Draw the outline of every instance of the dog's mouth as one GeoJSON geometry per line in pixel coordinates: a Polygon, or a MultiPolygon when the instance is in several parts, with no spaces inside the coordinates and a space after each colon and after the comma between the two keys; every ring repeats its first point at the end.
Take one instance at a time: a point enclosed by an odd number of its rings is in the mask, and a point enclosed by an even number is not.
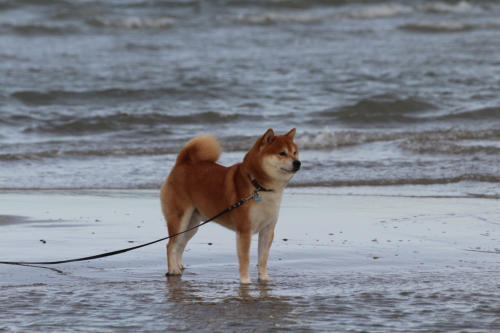
{"type": "Polygon", "coordinates": [[[299,170],[301,166],[301,162],[297,160],[294,160],[293,163],[292,169],[283,168],[283,167],[280,168],[282,172],[290,174],[294,174],[295,173],[299,170]]]}
{"type": "Polygon", "coordinates": [[[295,172],[299,170],[293,170],[293,169],[291,170],[283,168],[280,168],[280,170],[284,173],[288,174],[292,174],[297,173],[295,172]]]}

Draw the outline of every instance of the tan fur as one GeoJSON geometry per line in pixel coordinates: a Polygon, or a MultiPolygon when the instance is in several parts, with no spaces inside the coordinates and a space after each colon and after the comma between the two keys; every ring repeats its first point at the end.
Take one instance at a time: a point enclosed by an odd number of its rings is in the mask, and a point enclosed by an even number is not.
{"type": "Polygon", "coordinates": [[[188,162],[193,163],[205,161],[208,162],[215,162],[219,159],[221,152],[220,146],[216,137],[210,134],[205,134],[192,139],[186,144],[178,155],[177,163],[188,162]]]}
{"type": "MultiPolygon", "coordinates": [[[[251,201],[227,214],[220,217],[216,222],[236,232],[237,236],[237,251],[240,268],[240,282],[250,284],[249,271],[250,244],[252,234],[259,233],[259,280],[270,280],[267,271],[267,261],[279,212],[283,189],[291,179],[295,171],[293,161],[298,161],[298,149],[293,141],[295,129],[284,135],[275,136],[273,130],[269,129],[264,135],[257,140],[242,162],[226,168],[216,163],[221,151],[219,143],[213,135],[202,135],[191,140],[180,150],[176,163],[161,189],[161,203],[170,236],[176,234],[200,223],[202,219],[211,217],[243,198],[251,195],[255,189],[250,180],[255,178],[262,187],[274,190],[270,192],[261,192],[262,201],[251,201]],[[281,152],[286,152],[286,156],[280,156],[281,152]]],[[[167,245],[168,271],[170,275],[182,274],[182,255],[187,242],[197,232],[197,228],[190,232],[170,239],[167,245]]]]}

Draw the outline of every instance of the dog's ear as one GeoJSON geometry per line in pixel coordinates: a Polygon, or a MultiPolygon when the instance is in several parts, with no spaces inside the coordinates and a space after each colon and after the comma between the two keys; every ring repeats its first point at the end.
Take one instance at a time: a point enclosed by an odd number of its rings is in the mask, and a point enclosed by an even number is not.
{"type": "Polygon", "coordinates": [[[269,128],[265,133],[262,138],[262,144],[269,144],[273,142],[275,137],[273,129],[269,128]]]}
{"type": "Polygon", "coordinates": [[[294,128],[290,130],[286,135],[287,136],[292,140],[295,138],[296,130],[296,128],[294,128]]]}

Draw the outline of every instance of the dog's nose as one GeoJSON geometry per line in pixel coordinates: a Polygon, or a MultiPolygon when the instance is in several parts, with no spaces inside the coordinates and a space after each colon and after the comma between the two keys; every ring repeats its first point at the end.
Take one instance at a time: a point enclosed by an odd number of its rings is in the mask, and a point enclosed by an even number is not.
{"type": "Polygon", "coordinates": [[[299,170],[301,166],[301,162],[299,160],[295,160],[294,162],[293,160],[293,171],[295,172],[299,170]]]}

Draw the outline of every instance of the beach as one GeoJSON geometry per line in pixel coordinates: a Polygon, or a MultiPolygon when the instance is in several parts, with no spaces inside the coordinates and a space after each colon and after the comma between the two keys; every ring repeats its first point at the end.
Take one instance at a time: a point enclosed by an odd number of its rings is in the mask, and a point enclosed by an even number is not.
{"type": "Polygon", "coordinates": [[[251,286],[240,286],[234,233],[212,223],[203,226],[186,248],[184,276],[167,278],[165,242],[98,260],[34,267],[0,264],[0,332],[256,332],[279,331],[310,332],[500,332],[500,37],[500,2],[484,0],[122,0],[118,1],[46,0],[0,1],[0,261],[49,261],[85,257],[138,245],[165,237],[167,232],[160,208],[159,189],[174,165],[179,150],[195,136],[210,133],[219,139],[223,153],[217,163],[228,166],[241,162],[248,151],[270,127],[279,136],[295,128],[301,168],[286,188],[268,267],[272,282],[258,283],[256,263],[257,238],[252,239],[251,286]]]}
{"type": "MultiPolygon", "coordinates": [[[[498,200],[481,198],[373,195],[315,194],[293,190],[285,194],[269,261],[269,271],[273,280],[267,284],[257,282],[256,253],[256,236],[252,244],[251,271],[252,285],[239,285],[234,233],[212,223],[202,227],[188,245],[184,257],[187,268],[181,277],[166,277],[165,242],[123,254],[98,260],[39,267],[0,265],[0,331],[76,332],[80,331],[117,332],[199,331],[216,332],[254,331],[403,332],[492,332],[499,329],[500,265],[500,204],[498,200]]],[[[160,210],[157,190],[55,190],[49,191],[17,191],[0,193],[2,206],[0,260],[57,260],[86,256],[136,245],[166,236],[166,230],[160,210]]]]}

